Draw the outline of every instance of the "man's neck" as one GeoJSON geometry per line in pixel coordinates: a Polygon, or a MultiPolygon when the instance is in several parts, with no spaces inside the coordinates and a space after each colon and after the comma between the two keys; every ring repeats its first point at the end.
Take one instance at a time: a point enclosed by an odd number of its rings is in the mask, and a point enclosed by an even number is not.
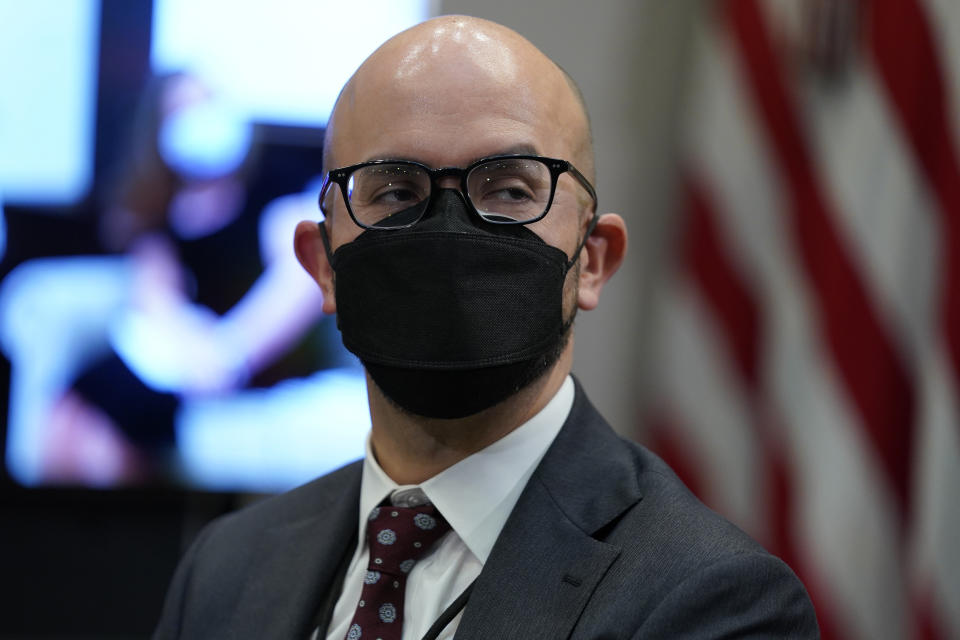
{"type": "Polygon", "coordinates": [[[557,392],[570,371],[572,362],[572,339],[561,357],[550,371],[521,391],[502,402],[477,414],[459,419],[432,419],[406,413],[387,400],[369,377],[367,381],[372,424],[371,443],[379,464],[386,474],[398,484],[419,484],[502,438],[526,422],[544,408],[557,392]]]}

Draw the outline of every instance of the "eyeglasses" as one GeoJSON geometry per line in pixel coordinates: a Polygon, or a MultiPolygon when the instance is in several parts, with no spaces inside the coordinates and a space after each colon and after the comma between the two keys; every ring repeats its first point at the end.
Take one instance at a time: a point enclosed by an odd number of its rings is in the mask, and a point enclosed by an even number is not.
{"type": "Polygon", "coordinates": [[[485,221],[496,224],[528,224],[542,219],[549,210],[554,198],[559,177],[568,172],[589,192],[595,211],[597,203],[596,191],[587,178],[568,161],[530,155],[507,155],[481,159],[464,168],[453,167],[433,169],[414,161],[375,160],[333,170],[324,178],[319,200],[321,211],[328,216],[333,204],[332,185],[338,184],[351,219],[359,226],[368,229],[394,230],[411,227],[424,216],[440,179],[449,176],[460,177],[461,190],[470,208],[485,221]]]}

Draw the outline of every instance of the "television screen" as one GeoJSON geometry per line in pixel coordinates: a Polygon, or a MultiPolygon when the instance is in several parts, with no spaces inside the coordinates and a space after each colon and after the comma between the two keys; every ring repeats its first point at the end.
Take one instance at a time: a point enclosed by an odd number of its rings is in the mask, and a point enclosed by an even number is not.
{"type": "Polygon", "coordinates": [[[7,202],[56,204],[71,203],[86,195],[92,181],[99,15],[99,3],[95,0],[71,0],[61,3],[0,1],[0,191],[7,202]]]}
{"type": "Polygon", "coordinates": [[[112,487],[172,485],[205,490],[274,491],[291,487],[361,456],[369,424],[363,368],[342,347],[334,318],[321,314],[321,292],[295,260],[291,238],[298,220],[317,220],[323,129],[341,85],[375,46],[389,36],[428,17],[430,3],[424,0],[371,1],[358,5],[311,0],[277,0],[271,3],[204,0],[18,2],[0,0],[0,212],[0,279],[0,348],[9,367],[4,456],[7,474],[20,485],[112,487]]]}

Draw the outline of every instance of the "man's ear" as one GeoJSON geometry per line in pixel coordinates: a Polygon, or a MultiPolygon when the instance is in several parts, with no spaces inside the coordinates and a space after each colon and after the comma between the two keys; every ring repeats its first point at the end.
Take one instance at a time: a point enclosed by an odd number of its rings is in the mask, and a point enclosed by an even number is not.
{"type": "Polygon", "coordinates": [[[296,226],[294,241],[295,252],[298,260],[303,267],[318,284],[323,292],[323,304],[322,309],[324,313],[331,314],[336,312],[334,277],[333,270],[329,263],[319,228],[319,223],[315,221],[302,221],[296,226]]]}
{"type": "Polygon", "coordinates": [[[625,222],[618,214],[608,213],[600,216],[592,233],[581,250],[578,301],[579,309],[590,310],[598,305],[600,293],[606,281],[617,271],[625,256],[627,248],[627,232],[625,222]]]}

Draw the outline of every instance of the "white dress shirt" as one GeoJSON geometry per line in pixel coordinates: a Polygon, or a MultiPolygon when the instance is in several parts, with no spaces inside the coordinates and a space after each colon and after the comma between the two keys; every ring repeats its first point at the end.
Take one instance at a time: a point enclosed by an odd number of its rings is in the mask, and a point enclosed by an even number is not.
{"type": "MultiPolygon", "coordinates": [[[[441,614],[478,576],[515,504],[533,472],[566,420],[574,400],[574,385],[569,375],[557,393],[539,413],[504,437],[419,485],[420,489],[451,525],[451,531],[439,540],[433,548],[418,561],[408,576],[404,603],[403,640],[420,640],[441,614]]],[[[374,458],[368,437],[363,468],[360,500],[358,544],[346,574],[342,593],[336,603],[326,640],[343,640],[353,617],[361,592],[369,555],[366,543],[366,526],[369,512],[388,497],[417,487],[398,485],[389,478],[374,458]]],[[[461,619],[458,614],[440,635],[441,640],[452,638],[461,619]]]]}

